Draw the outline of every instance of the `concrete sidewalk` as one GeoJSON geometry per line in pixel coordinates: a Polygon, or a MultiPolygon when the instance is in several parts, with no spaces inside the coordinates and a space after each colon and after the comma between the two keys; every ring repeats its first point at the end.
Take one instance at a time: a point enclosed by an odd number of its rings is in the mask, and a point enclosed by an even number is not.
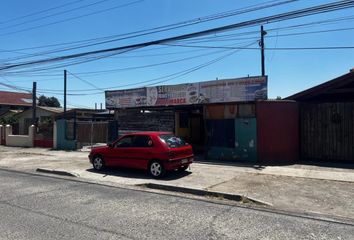
{"type": "Polygon", "coordinates": [[[16,170],[33,172],[38,168],[51,169],[70,173],[83,179],[87,179],[99,182],[106,182],[130,185],[139,185],[152,183],[167,186],[180,187],[241,195],[269,203],[275,208],[291,211],[316,213],[354,219],[354,174],[353,165],[347,165],[349,168],[321,167],[306,165],[272,166],[235,166],[207,163],[193,163],[190,170],[184,173],[174,173],[161,180],[152,179],[143,171],[124,169],[110,169],[99,173],[94,171],[87,158],[88,152],[75,152],[55,151],[37,148],[17,148],[0,146],[0,168],[4,168],[16,170]]]}

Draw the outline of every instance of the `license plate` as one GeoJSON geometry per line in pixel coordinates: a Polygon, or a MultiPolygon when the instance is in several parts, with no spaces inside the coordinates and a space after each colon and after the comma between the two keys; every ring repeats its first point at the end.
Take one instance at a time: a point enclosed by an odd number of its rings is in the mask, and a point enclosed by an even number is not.
{"type": "Polygon", "coordinates": [[[181,163],[184,164],[184,163],[188,163],[188,159],[182,159],[181,163]]]}

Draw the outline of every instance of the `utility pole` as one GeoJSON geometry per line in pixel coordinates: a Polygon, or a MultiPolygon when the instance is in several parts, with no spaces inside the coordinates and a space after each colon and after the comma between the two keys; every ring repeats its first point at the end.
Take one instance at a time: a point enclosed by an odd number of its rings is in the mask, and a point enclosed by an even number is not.
{"type": "Polygon", "coordinates": [[[67,85],[67,70],[64,70],[64,118],[66,118],[66,101],[67,85]]]}
{"type": "Polygon", "coordinates": [[[259,41],[259,45],[261,48],[261,70],[262,74],[260,75],[265,76],[265,58],[264,45],[265,47],[264,41],[264,37],[267,33],[266,30],[265,32],[262,24],[261,29],[261,40],[259,41]]]}
{"type": "Polygon", "coordinates": [[[36,82],[33,82],[32,95],[32,125],[33,125],[37,126],[36,115],[36,82]]]}

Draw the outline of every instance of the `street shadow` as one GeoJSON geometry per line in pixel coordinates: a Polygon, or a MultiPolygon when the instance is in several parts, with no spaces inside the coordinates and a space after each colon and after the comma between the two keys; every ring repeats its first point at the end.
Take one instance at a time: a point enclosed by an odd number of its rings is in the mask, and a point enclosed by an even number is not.
{"type": "MultiPolygon", "coordinates": [[[[149,175],[147,171],[143,170],[117,167],[110,167],[100,171],[98,171],[92,168],[86,170],[86,171],[102,175],[103,177],[110,176],[139,179],[154,179],[149,175]]],[[[173,171],[167,172],[165,176],[158,180],[167,181],[176,180],[192,174],[192,172],[187,170],[182,172],[178,171],[173,171]]]]}

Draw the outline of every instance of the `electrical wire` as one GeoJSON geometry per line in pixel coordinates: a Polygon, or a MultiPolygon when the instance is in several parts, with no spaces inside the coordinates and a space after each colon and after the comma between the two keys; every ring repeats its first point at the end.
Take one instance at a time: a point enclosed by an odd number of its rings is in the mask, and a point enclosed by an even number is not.
{"type": "Polygon", "coordinates": [[[98,90],[103,90],[92,83],[80,77],[79,77],[75,74],[69,71],[67,71],[68,73],[81,81],[91,86],[92,87],[93,87],[98,90]]]}
{"type": "Polygon", "coordinates": [[[191,33],[147,42],[124,46],[79,53],[52,58],[32,61],[19,63],[0,67],[0,70],[4,70],[21,67],[26,67],[31,66],[37,64],[47,64],[52,62],[61,61],[69,59],[104,53],[119,51],[126,49],[146,47],[146,46],[163,44],[179,40],[188,39],[201,36],[215,33],[229,31],[238,28],[248,26],[253,26],[258,25],[262,23],[270,23],[293,19],[332,11],[336,11],[350,8],[354,7],[354,1],[338,1],[340,2],[331,3],[289,12],[251,20],[219,27],[191,33]]]}
{"type": "MultiPolygon", "coordinates": [[[[226,54],[209,61],[203,63],[193,67],[171,74],[166,75],[161,77],[151,79],[137,82],[133,83],[116,86],[101,88],[105,90],[111,89],[115,89],[123,87],[129,87],[144,84],[145,86],[149,86],[169,81],[188,74],[208,66],[225,58],[234,54],[239,51],[240,51],[240,49],[236,49],[231,52],[227,53],[226,54]],[[148,83],[150,85],[146,85],[148,83]]],[[[77,96],[94,95],[101,94],[104,92],[102,91],[98,92],[95,92],[83,94],[71,93],[66,94],[68,95],[77,96]]],[[[62,91],[60,90],[38,89],[38,91],[40,91],[44,93],[54,93],[62,91]]],[[[94,89],[86,89],[72,90],[70,91],[81,92],[93,91],[97,90],[96,88],[94,89]]],[[[257,42],[253,42],[251,43],[245,46],[245,47],[250,46],[255,44],[257,42]]],[[[229,50],[225,50],[223,52],[227,51],[229,50]]]]}
{"type": "MultiPolygon", "coordinates": [[[[287,47],[269,48],[264,48],[264,50],[339,50],[354,49],[354,46],[328,46],[324,47],[287,47]]],[[[249,48],[251,47],[237,47],[221,46],[217,46],[197,45],[192,45],[174,44],[166,44],[164,45],[175,46],[191,48],[198,48],[217,49],[234,49],[253,50],[259,50],[259,48],[255,47],[249,48]]]]}
{"type": "MultiPolygon", "coordinates": [[[[278,2],[273,0],[260,4],[252,5],[248,7],[238,9],[212,15],[204,17],[176,23],[144,30],[136,31],[134,32],[94,39],[90,39],[88,44],[81,44],[62,49],[57,49],[49,51],[37,53],[37,56],[40,56],[44,54],[50,54],[64,51],[75,50],[81,48],[90,47],[98,45],[105,44],[122,40],[139,37],[161,32],[172,30],[179,28],[210,21],[242,14],[260,10],[294,2],[300,0],[289,0],[278,2]],[[98,42],[94,41],[98,39],[98,42]]],[[[10,60],[15,60],[24,59],[22,58],[12,59],[10,60]]]]}
{"type": "Polygon", "coordinates": [[[72,1],[65,4],[60,5],[46,9],[35,12],[18,17],[13,18],[8,20],[2,21],[1,20],[0,25],[2,24],[6,24],[10,22],[12,22],[25,18],[37,15],[41,15],[40,14],[61,8],[71,5],[76,4],[76,3],[84,1],[85,0],[75,0],[77,1],[72,1]]]}
{"type": "Polygon", "coordinates": [[[56,24],[74,20],[85,17],[94,15],[99,14],[117,9],[129,6],[143,1],[145,0],[138,0],[124,4],[121,4],[113,7],[107,8],[101,10],[95,11],[90,13],[77,16],[68,18],[61,20],[56,21],[40,25],[19,30],[14,31],[1,34],[0,35],[1,37],[6,36],[18,33],[40,28],[50,26],[56,24]]]}
{"type": "Polygon", "coordinates": [[[112,0],[101,0],[92,3],[80,6],[70,9],[59,12],[44,16],[29,20],[4,27],[0,27],[0,31],[1,30],[12,28],[19,26],[28,24],[30,23],[39,21],[45,19],[55,16],[64,14],[78,10],[81,10],[85,8],[100,4],[112,0]]]}

